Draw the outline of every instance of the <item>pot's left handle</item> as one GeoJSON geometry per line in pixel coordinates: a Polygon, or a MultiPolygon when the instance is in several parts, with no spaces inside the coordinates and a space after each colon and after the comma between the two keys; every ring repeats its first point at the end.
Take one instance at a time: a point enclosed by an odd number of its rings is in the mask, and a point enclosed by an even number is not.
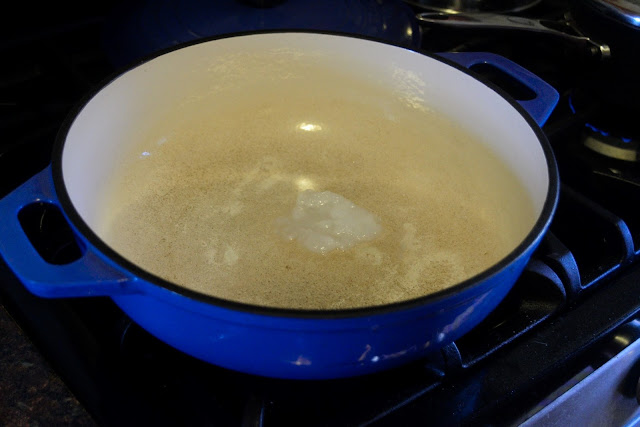
{"type": "Polygon", "coordinates": [[[107,263],[100,255],[90,248],[83,250],[83,254],[79,259],[68,264],[56,265],[46,262],[36,250],[23,230],[18,217],[20,211],[26,206],[33,203],[44,202],[61,207],[55,194],[51,174],[51,168],[47,167],[5,197],[0,200],[0,217],[3,221],[0,225],[0,254],[8,265],[29,291],[39,296],[51,298],[112,295],[135,292],[133,284],[136,280],[127,276],[107,263]]]}

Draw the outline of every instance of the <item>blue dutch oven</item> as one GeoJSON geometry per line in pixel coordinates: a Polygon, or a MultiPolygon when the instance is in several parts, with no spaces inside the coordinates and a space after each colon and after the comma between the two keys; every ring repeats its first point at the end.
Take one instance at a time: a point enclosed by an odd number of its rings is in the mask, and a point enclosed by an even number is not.
{"type": "Polygon", "coordinates": [[[558,198],[558,175],[551,149],[540,128],[559,99],[556,90],[532,74],[502,57],[482,53],[429,55],[369,39],[336,34],[301,32],[273,32],[243,34],[210,39],[158,53],[121,73],[84,101],[63,125],[56,143],[52,164],[1,200],[0,254],[31,293],[47,298],[108,296],[139,325],[168,344],[199,359],[231,369],[264,376],[303,379],[337,378],[365,374],[407,363],[456,340],[482,321],[509,292],[550,224],[558,198]],[[353,77],[374,76],[379,85],[403,84],[402,95],[436,109],[477,134],[513,171],[534,206],[535,217],[527,234],[506,257],[486,270],[444,290],[409,300],[377,306],[330,310],[274,308],[226,300],[199,293],[163,279],[133,263],[105,243],[96,220],[105,201],[100,198],[133,135],[170,113],[172,107],[208,93],[201,85],[236,84],[233,73],[243,69],[277,83],[279,78],[287,78],[286,61],[268,61],[258,70],[211,66],[231,54],[235,64],[254,54],[263,57],[271,52],[291,55],[292,60],[323,61],[353,77]],[[27,238],[17,217],[22,208],[38,201],[57,205],[71,226],[84,253],[80,259],[65,265],[51,265],[42,259],[27,238]],[[516,79],[536,93],[532,100],[517,102],[467,69],[474,64],[490,64],[516,79]]]}

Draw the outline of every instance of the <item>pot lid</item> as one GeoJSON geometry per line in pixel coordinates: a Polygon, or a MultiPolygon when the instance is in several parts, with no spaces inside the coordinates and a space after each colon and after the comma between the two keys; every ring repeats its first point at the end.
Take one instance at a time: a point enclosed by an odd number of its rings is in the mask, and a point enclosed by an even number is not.
{"type": "Polygon", "coordinates": [[[202,38],[231,33],[260,30],[313,30],[342,32],[373,37],[408,47],[418,48],[420,41],[420,28],[410,7],[400,0],[328,0],[318,1],[296,0],[140,0],[122,3],[113,12],[105,24],[103,38],[106,51],[112,63],[118,67],[161,49],[202,38]]]}
{"type": "Polygon", "coordinates": [[[585,0],[585,2],[596,8],[598,10],[603,14],[621,23],[640,29],[640,0],[585,0]]]}

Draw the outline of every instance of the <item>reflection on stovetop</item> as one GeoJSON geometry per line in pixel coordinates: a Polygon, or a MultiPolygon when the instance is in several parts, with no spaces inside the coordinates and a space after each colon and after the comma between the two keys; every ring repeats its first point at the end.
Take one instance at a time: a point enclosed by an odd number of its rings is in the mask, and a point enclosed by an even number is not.
{"type": "MultiPolygon", "coordinates": [[[[508,424],[516,420],[588,366],[594,369],[606,361],[600,350],[618,327],[635,316],[640,309],[640,266],[636,260],[640,249],[640,217],[636,202],[640,197],[640,177],[635,162],[604,156],[584,144],[585,124],[598,123],[603,107],[596,101],[578,109],[572,103],[578,82],[585,81],[594,65],[531,37],[506,38],[492,33],[475,36],[424,31],[424,48],[430,51],[483,50],[505,55],[541,76],[559,90],[562,100],[544,128],[556,153],[562,181],[560,204],[550,230],[513,290],[495,312],[469,334],[427,359],[390,371],[361,378],[324,381],[293,381],[266,379],[233,372],[195,360],[158,341],[126,317],[108,298],[45,300],[30,295],[0,261],[0,302],[6,307],[97,422],[106,425],[154,424],[345,425],[437,423],[450,424],[479,423],[508,424]]],[[[82,16],[34,36],[18,36],[0,46],[4,59],[14,64],[14,68],[3,71],[1,85],[0,196],[4,195],[50,162],[50,150],[58,128],[71,107],[114,71],[101,49],[100,24],[105,17],[82,16]]],[[[56,211],[48,204],[33,206],[20,218],[42,255],[52,262],[65,262],[77,256],[74,240],[56,211]]],[[[562,19],[563,5],[543,2],[526,12],[533,16],[562,19]]]]}

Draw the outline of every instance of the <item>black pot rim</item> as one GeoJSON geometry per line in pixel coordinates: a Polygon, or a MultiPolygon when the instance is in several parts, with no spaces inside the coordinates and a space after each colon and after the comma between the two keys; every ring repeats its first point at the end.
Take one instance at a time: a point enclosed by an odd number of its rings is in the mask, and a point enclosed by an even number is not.
{"type": "Polygon", "coordinates": [[[53,150],[52,163],[52,171],[54,187],[64,213],[72,224],[81,235],[85,239],[103,255],[122,269],[126,274],[200,302],[233,310],[269,316],[301,318],[343,318],[372,316],[390,312],[402,311],[426,305],[452,297],[465,291],[470,291],[481,283],[505,270],[532,246],[536,244],[548,228],[556,208],[559,191],[559,174],[552,149],[541,128],[518,102],[497,86],[460,65],[437,55],[365,36],[337,32],[291,29],[293,30],[280,30],[252,31],[219,35],[181,44],[156,52],[117,71],[103,81],[99,88],[85,96],[69,114],[58,132],[53,150]],[[549,186],[541,214],[533,227],[522,242],[504,258],[486,270],[457,284],[442,290],[412,299],[381,305],[342,309],[296,309],[261,306],[228,300],[197,292],[161,278],[139,267],[106,244],[84,221],[73,205],[64,183],[62,167],[62,156],[67,135],[75,119],[92,98],[104,88],[123,74],[162,55],[193,45],[234,37],[276,33],[300,33],[326,35],[361,39],[415,52],[447,64],[485,84],[508,102],[523,117],[534,132],[544,152],[549,176],[549,186]]]}

